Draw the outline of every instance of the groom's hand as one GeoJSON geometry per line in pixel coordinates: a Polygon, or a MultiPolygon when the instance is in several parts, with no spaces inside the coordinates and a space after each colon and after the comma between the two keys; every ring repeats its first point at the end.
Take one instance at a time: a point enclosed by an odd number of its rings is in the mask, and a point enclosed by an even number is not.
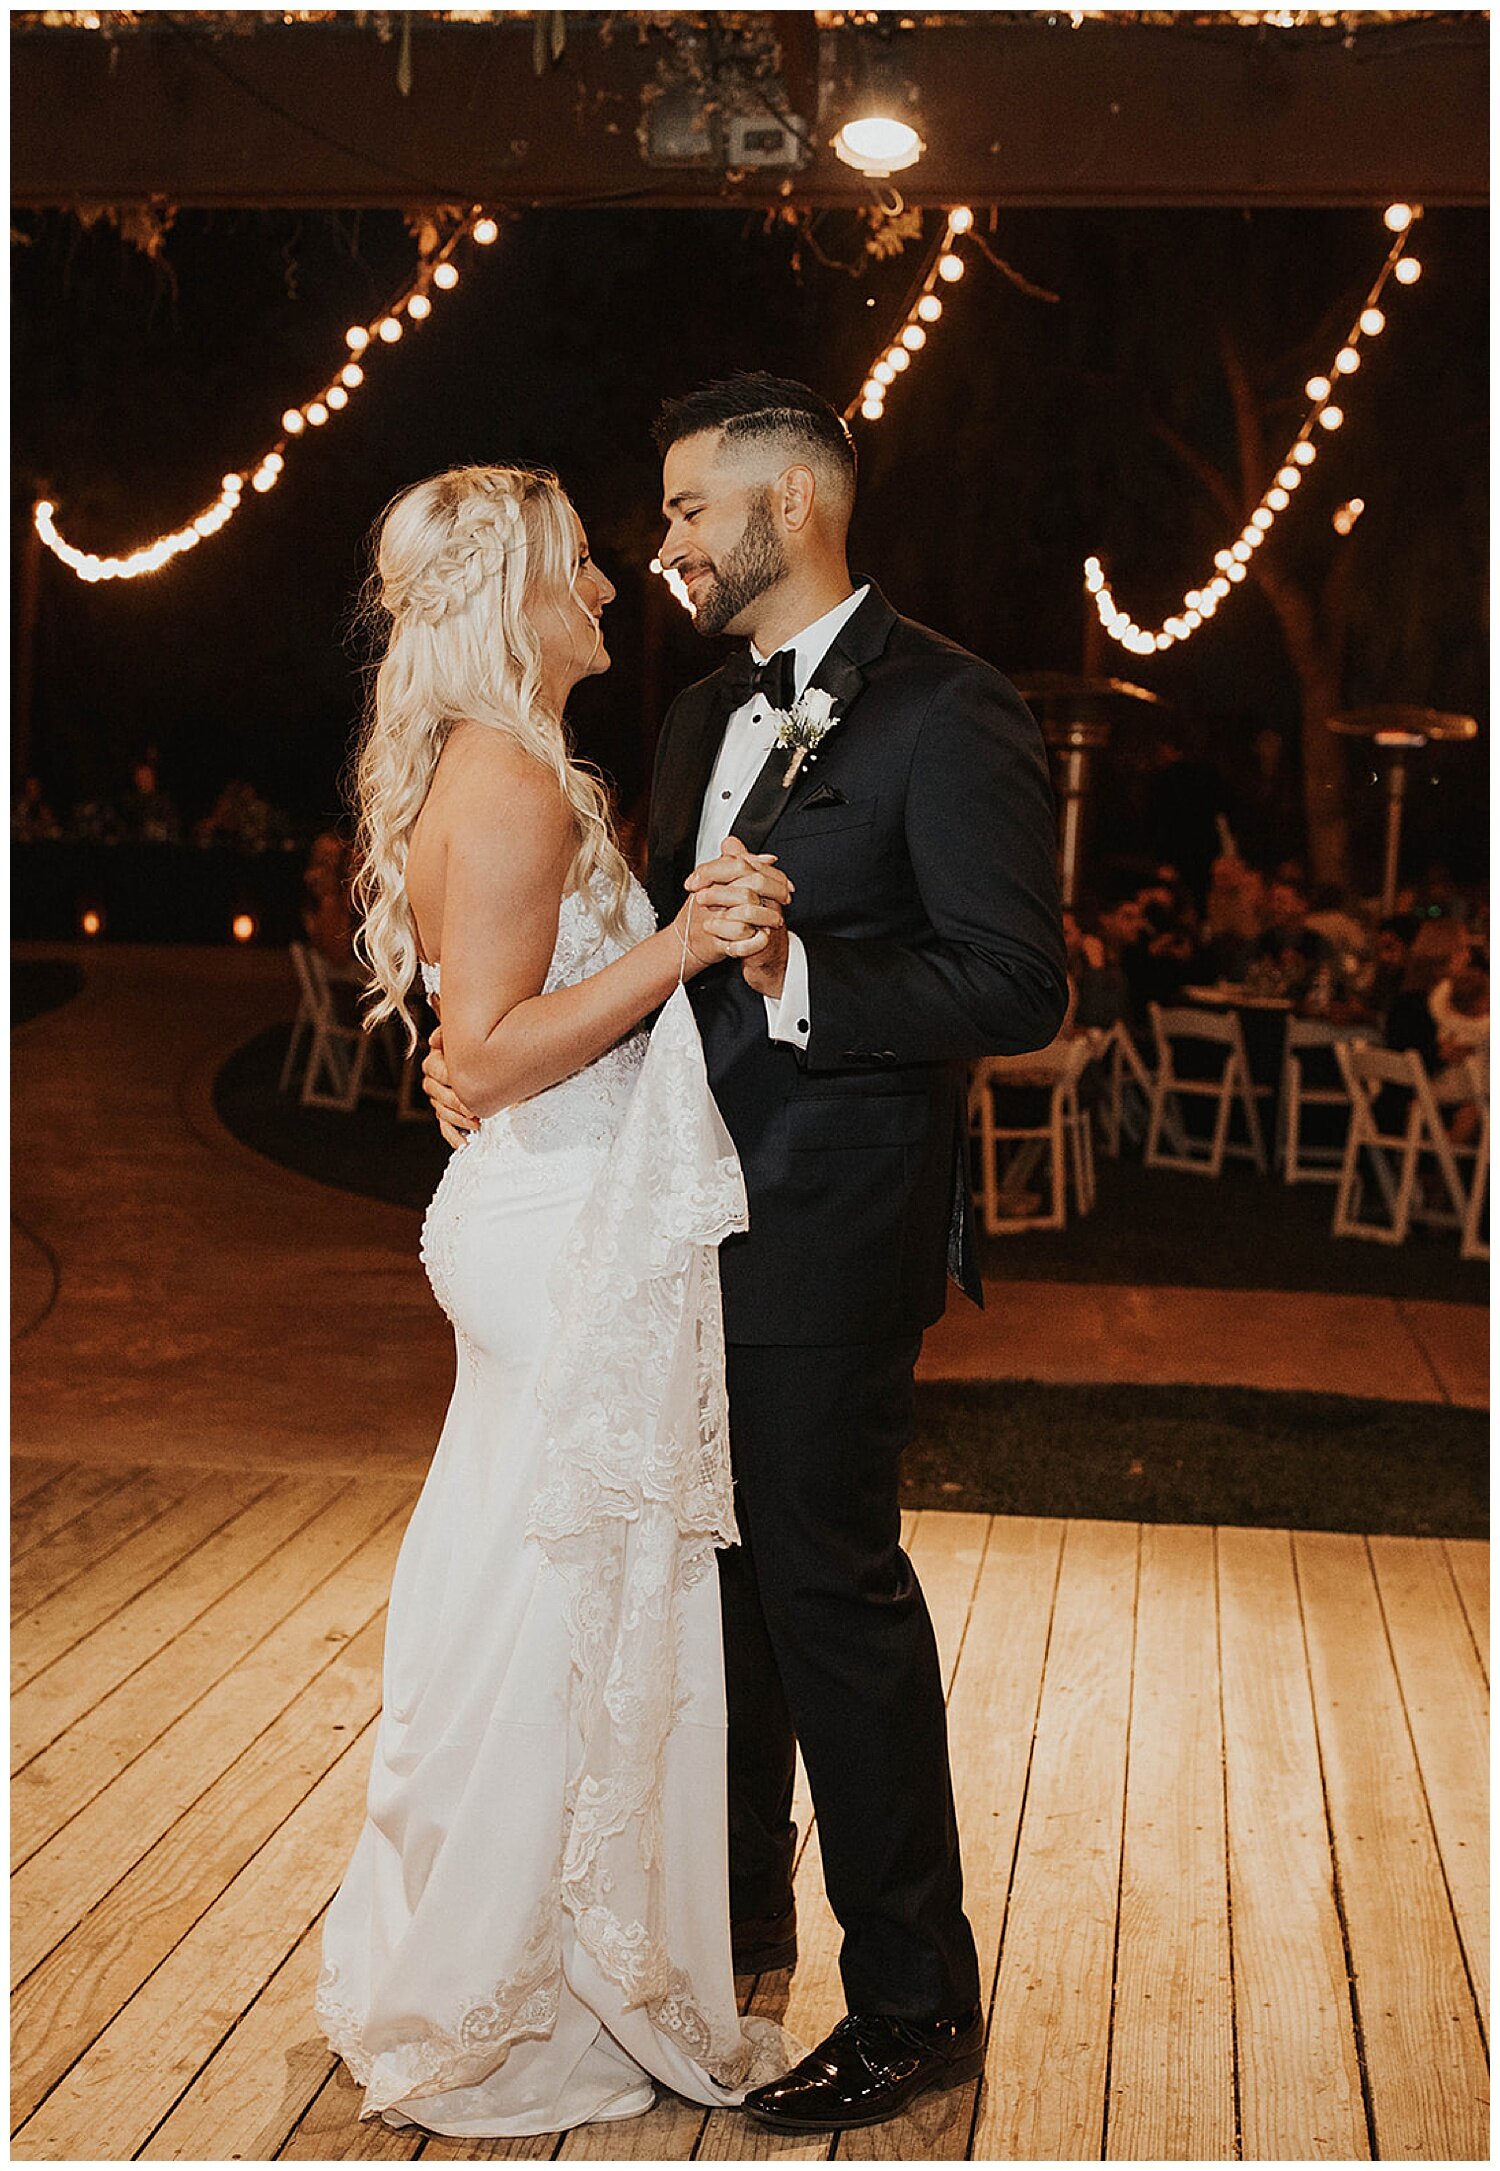
{"type": "Polygon", "coordinates": [[[429,1052],[423,1063],[423,1090],[431,1103],[445,1141],[453,1148],[463,1145],[468,1135],[478,1127],[478,1120],[467,1108],[453,1089],[443,1054],[442,1031],[440,1025],[432,1036],[429,1052]]]}
{"type": "Polygon", "coordinates": [[[725,839],[720,860],[702,865],[688,878],[687,887],[705,905],[711,903],[725,913],[742,912],[748,923],[765,930],[766,945],[741,961],[744,978],[753,991],[777,1001],[783,990],[789,947],[782,909],[795,890],[795,884],[776,866],[774,854],[754,855],[734,835],[725,839]]]}
{"type": "Polygon", "coordinates": [[[784,973],[787,953],[783,911],[796,887],[777,865],[775,854],[752,854],[734,835],[725,839],[719,858],[698,865],[684,886],[704,917],[704,923],[719,939],[727,940],[759,935],[765,939],[762,947],[743,960],[747,980],[754,986],[748,967],[752,964],[764,968],[769,957],[773,962],[773,973],[778,989],[784,973]]]}

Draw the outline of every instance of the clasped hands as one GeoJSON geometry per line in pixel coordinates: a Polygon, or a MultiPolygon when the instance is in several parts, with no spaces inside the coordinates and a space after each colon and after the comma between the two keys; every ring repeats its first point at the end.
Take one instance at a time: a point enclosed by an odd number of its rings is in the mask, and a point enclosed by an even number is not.
{"type": "MultiPolygon", "coordinates": [[[[783,911],[795,887],[776,864],[776,854],[751,854],[739,839],[729,836],[718,858],[700,864],[686,880],[687,901],[672,924],[671,934],[683,952],[684,977],[690,978],[709,966],[727,960],[740,962],[746,982],[757,993],[774,999],[781,994],[789,951],[783,911]]],[[[444,1057],[441,1025],[434,1031],[423,1067],[423,1090],[433,1107],[442,1135],[450,1147],[459,1147],[479,1122],[454,1091],[444,1057]]]]}

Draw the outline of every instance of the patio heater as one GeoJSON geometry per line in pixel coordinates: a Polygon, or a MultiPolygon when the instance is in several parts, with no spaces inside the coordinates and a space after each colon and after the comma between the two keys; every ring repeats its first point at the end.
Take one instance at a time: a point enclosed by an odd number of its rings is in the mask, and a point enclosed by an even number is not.
{"type": "Polygon", "coordinates": [[[1478,724],[1473,716],[1402,704],[1389,704],[1342,712],[1326,718],[1328,728],[1338,735],[1360,738],[1388,752],[1384,862],[1381,891],[1381,915],[1388,918],[1395,910],[1399,853],[1406,789],[1408,756],[1433,741],[1466,741],[1477,736],[1478,724]]]}
{"type": "Polygon", "coordinates": [[[1113,726],[1146,705],[1161,708],[1167,705],[1158,694],[1118,679],[1038,671],[1015,683],[1039,722],[1047,744],[1061,755],[1060,868],[1063,905],[1070,907],[1077,902],[1084,810],[1091,777],[1091,757],[1108,746],[1113,726]]]}

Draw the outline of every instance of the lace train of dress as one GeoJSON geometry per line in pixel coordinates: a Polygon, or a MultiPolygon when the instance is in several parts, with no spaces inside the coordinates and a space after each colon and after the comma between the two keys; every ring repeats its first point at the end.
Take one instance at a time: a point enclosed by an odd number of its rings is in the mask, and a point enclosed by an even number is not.
{"type": "MultiPolygon", "coordinates": [[[[740,2018],[734,2000],[728,1910],[724,1687],[714,1546],[734,1541],[716,1244],[745,1221],[743,1178],[707,1085],[691,1008],[679,989],[656,1021],[559,1086],[487,1120],[449,1163],[424,1223],[423,1258],[456,1333],[458,1377],[437,1450],[398,1557],[389,1606],[380,1717],[363,1828],[325,1926],[317,2011],[326,2036],[365,2090],[361,2114],[457,2136],[522,2136],[645,2111],[659,2079],[696,2102],[726,2105],[800,2055],[772,2022],[740,2018]]],[[[580,979],[621,953],[581,896],[564,899],[548,989],[580,979]]],[[[655,928],[648,901],[634,885],[627,920],[635,941],[655,928]]]]}

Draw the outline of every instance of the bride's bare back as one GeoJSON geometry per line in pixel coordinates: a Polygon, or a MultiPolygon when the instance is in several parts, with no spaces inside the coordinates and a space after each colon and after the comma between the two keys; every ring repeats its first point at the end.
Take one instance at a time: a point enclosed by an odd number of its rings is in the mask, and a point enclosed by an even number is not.
{"type": "MultiPolygon", "coordinates": [[[[416,926],[419,954],[430,964],[446,960],[450,874],[455,873],[461,886],[483,873],[489,861],[500,871],[524,857],[531,872],[527,898],[542,922],[552,916],[536,988],[544,978],[573,844],[572,820],[555,780],[519,744],[498,730],[473,722],[457,724],[445,745],[412,832],[405,873],[406,892],[416,926]],[[542,845],[543,869],[525,846],[528,838],[542,845]],[[535,878],[555,866],[555,884],[535,878]]],[[[528,914],[505,912],[504,923],[477,929],[465,918],[478,947],[492,957],[515,938],[528,914]]]]}

